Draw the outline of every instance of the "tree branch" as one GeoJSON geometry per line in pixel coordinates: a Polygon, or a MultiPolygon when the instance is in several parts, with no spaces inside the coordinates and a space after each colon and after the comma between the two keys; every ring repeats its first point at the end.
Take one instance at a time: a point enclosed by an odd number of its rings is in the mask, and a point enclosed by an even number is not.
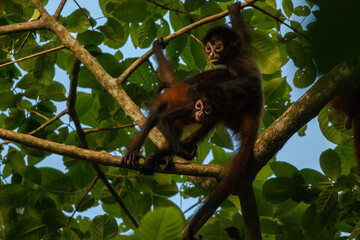
{"type": "Polygon", "coordinates": [[[67,1],[68,0],[62,0],[59,5],[56,11],[53,16],[55,19],[58,19],[63,9],[65,4],[67,1]]]}
{"type": "Polygon", "coordinates": [[[0,69],[1,68],[5,66],[13,64],[18,62],[27,60],[41,55],[45,54],[62,49],[63,49],[66,47],[62,45],[51,49],[50,49],[43,51],[27,56],[23,58],[18,59],[14,61],[8,62],[0,65],[0,69]]]}
{"type": "Polygon", "coordinates": [[[105,128],[99,128],[99,127],[92,129],[85,129],[84,132],[86,134],[88,134],[96,132],[112,130],[120,129],[124,128],[133,127],[137,125],[135,124],[127,124],[125,125],[117,126],[105,128]]]}
{"type": "Polygon", "coordinates": [[[20,23],[2,26],[0,26],[0,35],[3,35],[13,33],[28,31],[38,30],[47,29],[47,25],[45,21],[42,18],[41,20],[37,20],[29,22],[20,23]]]}
{"type": "Polygon", "coordinates": [[[188,14],[185,12],[181,11],[177,9],[172,9],[168,7],[162,5],[152,0],[145,0],[161,8],[171,11],[183,14],[188,14]]]}

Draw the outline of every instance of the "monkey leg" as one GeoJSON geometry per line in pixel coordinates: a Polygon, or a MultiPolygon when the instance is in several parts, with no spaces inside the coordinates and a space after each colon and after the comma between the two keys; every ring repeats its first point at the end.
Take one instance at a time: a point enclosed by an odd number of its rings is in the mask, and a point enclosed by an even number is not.
{"type": "Polygon", "coordinates": [[[134,136],[128,148],[128,152],[125,155],[121,161],[120,166],[125,167],[127,164],[132,165],[140,158],[144,158],[144,156],[139,153],[139,152],[152,128],[156,126],[160,120],[160,116],[161,112],[165,109],[166,105],[166,102],[160,102],[154,111],[150,112],[148,118],[145,123],[142,127],[140,131],[134,136]]]}

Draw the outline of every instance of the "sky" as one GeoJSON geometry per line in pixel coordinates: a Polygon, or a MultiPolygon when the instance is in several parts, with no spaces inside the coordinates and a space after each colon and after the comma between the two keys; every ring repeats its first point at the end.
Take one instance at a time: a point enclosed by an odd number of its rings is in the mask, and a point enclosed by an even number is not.
{"type": "MultiPolygon", "coordinates": [[[[320,131],[317,117],[308,123],[305,137],[300,137],[296,134],[292,136],[282,149],[277,153],[277,161],[284,161],[293,165],[299,169],[306,168],[311,168],[320,171],[319,158],[320,154],[325,150],[330,148],[334,148],[335,145],[326,140],[320,131]]],[[[282,68],[283,72],[282,75],[287,77],[287,81],[291,86],[293,90],[291,93],[291,98],[294,102],[303,95],[307,89],[298,89],[293,86],[292,82],[296,69],[290,61],[282,68]]],[[[97,1],[77,0],[78,4],[88,10],[93,18],[96,19],[103,16],[97,1]]],[[[140,57],[149,49],[134,49],[134,48],[129,37],[129,39],[125,46],[120,49],[124,56],[124,58],[133,57],[140,57]]],[[[62,156],[52,155],[50,157],[39,164],[38,167],[48,166],[57,168],[64,171],[66,170],[62,164],[62,156]]],[[[68,76],[63,70],[56,68],[55,80],[63,83],[68,92],[69,85],[68,76]]],[[[62,16],[67,16],[78,8],[73,0],[68,0],[62,12],[62,16]]],[[[171,199],[179,205],[182,205],[182,209],[185,210],[194,203],[194,198],[192,201],[180,199],[179,194],[171,199]]],[[[50,14],[54,13],[61,0],[50,0],[46,8],[50,14]]],[[[86,213],[87,216],[92,217],[103,213],[100,206],[99,207],[90,209],[86,213]]],[[[103,52],[114,53],[116,50],[101,45],[103,52]]],[[[65,103],[63,103],[58,105],[58,113],[65,109],[66,107],[65,103]]],[[[102,18],[97,20],[100,25],[105,23],[106,19],[102,18]]],[[[283,26],[281,31],[290,31],[283,26]]],[[[68,122],[68,116],[65,120],[63,121],[68,122]]],[[[281,7],[281,2],[277,4],[281,7]]]]}

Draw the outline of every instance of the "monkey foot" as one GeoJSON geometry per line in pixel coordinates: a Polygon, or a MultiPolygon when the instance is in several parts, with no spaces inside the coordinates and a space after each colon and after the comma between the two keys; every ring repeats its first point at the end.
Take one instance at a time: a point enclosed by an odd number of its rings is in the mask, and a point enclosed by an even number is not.
{"type": "Polygon", "coordinates": [[[136,161],[141,158],[145,158],[144,156],[139,153],[132,153],[130,152],[126,154],[123,158],[120,163],[120,166],[123,167],[130,165],[134,165],[136,161]]]}
{"type": "Polygon", "coordinates": [[[146,158],[144,163],[141,167],[140,172],[145,175],[152,175],[154,172],[156,164],[164,164],[166,170],[174,166],[174,163],[172,157],[170,156],[165,157],[161,159],[156,153],[152,153],[149,157],[146,158]]]}
{"type": "Polygon", "coordinates": [[[197,151],[197,145],[195,144],[190,143],[186,142],[182,142],[182,151],[178,152],[176,155],[180,157],[190,161],[194,159],[196,155],[197,151]]]}

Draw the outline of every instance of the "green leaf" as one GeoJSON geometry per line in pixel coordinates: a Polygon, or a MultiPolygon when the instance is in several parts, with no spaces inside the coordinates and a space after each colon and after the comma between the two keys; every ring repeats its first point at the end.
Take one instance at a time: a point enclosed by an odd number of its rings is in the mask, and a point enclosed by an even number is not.
{"type": "Polygon", "coordinates": [[[299,6],[295,8],[293,12],[298,16],[301,16],[305,17],[310,15],[311,11],[309,7],[307,6],[299,6]]]}
{"type": "Polygon", "coordinates": [[[360,237],[360,222],[359,220],[351,233],[351,236],[350,234],[349,239],[356,239],[359,235],[360,237]]]}
{"type": "Polygon", "coordinates": [[[282,2],[283,10],[284,10],[286,15],[290,18],[291,14],[292,16],[293,10],[293,6],[294,8],[292,1],[293,0],[283,0],[282,2]]]}
{"type": "Polygon", "coordinates": [[[295,192],[296,184],[296,182],[294,182],[293,178],[283,177],[277,177],[279,178],[274,178],[270,179],[264,183],[262,190],[263,197],[268,201],[272,203],[279,203],[284,201],[292,197],[295,192]]]}
{"type": "Polygon", "coordinates": [[[66,99],[65,95],[66,91],[65,87],[61,84],[61,83],[53,81],[43,89],[40,93],[41,96],[48,99],[56,101],[65,101],[66,99]]]}
{"type": "Polygon", "coordinates": [[[144,239],[151,240],[169,240],[173,239],[175,240],[179,239],[180,234],[183,229],[185,221],[182,212],[178,209],[174,207],[169,207],[167,208],[156,208],[151,212],[149,212],[141,219],[139,228],[134,230],[134,238],[140,240],[144,239]]]}
{"type": "Polygon", "coordinates": [[[252,50],[253,56],[263,74],[271,74],[279,71],[282,64],[282,61],[280,56],[280,52],[277,45],[275,43],[266,33],[260,30],[256,30],[251,32],[251,36],[253,40],[251,44],[252,46],[252,50]]]}
{"type": "Polygon", "coordinates": [[[7,234],[7,239],[42,239],[43,235],[46,230],[46,227],[40,220],[29,217],[25,217],[16,221],[13,225],[10,225],[10,228],[8,233],[7,234]]]}
{"type": "Polygon", "coordinates": [[[285,78],[274,78],[266,83],[263,89],[264,92],[265,104],[268,104],[267,105],[275,102],[284,97],[285,94],[287,93],[288,85],[285,78]]]}
{"type": "Polygon", "coordinates": [[[92,240],[107,240],[114,239],[118,232],[118,226],[116,221],[115,218],[109,215],[103,215],[99,216],[96,216],[92,221],[90,225],[90,229],[91,237],[92,240]]]}
{"type": "Polygon", "coordinates": [[[297,168],[290,164],[285,162],[275,161],[277,162],[271,162],[270,165],[276,177],[292,177],[300,173],[297,168]]]}
{"type": "Polygon", "coordinates": [[[332,188],[332,187],[325,189],[322,191],[321,192],[317,198],[315,204],[315,208],[317,213],[325,217],[326,217],[332,213],[332,211],[334,211],[337,204],[337,195],[332,188]]]}
{"type": "Polygon", "coordinates": [[[228,130],[222,126],[220,126],[220,125],[216,127],[216,130],[214,134],[211,139],[211,143],[212,142],[217,145],[217,146],[222,147],[229,149],[233,149],[233,143],[232,138],[228,130]]]}
{"type": "Polygon", "coordinates": [[[104,43],[110,47],[114,48],[115,49],[119,48],[124,45],[128,37],[129,33],[129,29],[128,24],[124,24],[113,18],[109,17],[108,20],[105,25],[98,27],[98,28],[106,37],[105,41],[104,43]]]}
{"type": "Polygon", "coordinates": [[[306,67],[302,69],[298,69],[295,74],[293,82],[296,88],[304,88],[308,87],[313,84],[316,79],[317,74],[317,70],[315,64],[311,61],[309,61],[306,67]]]}
{"type": "Polygon", "coordinates": [[[106,9],[107,12],[111,12],[113,16],[120,20],[121,21],[125,22],[136,23],[143,22],[150,14],[150,13],[147,9],[147,1],[143,0],[132,0],[130,1],[123,1],[119,4],[111,2],[107,4],[106,9]]]}
{"type": "Polygon", "coordinates": [[[311,58],[308,53],[304,46],[301,45],[298,41],[294,40],[288,40],[290,41],[286,41],[286,50],[289,56],[293,61],[296,67],[297,66],[299,68],[305,68],[309,63],[309,61],[312,61],[311,58]]]}
{"type": "Polygon", "coordinates": [[[147,19],[137,30],[137,42],[139,47],[142,48],[146,48],[150,47],[156,36],[156,26],[153,19],[151,18],[149,19],[147,19]]]}
{"type": "Polygon", "coordinates": [[[77,40],[81,43],[79,44],[86,45],[100,45],[104,40],[104,36],[102,33],[95,31],[88,30],[86,31],[77,35],[77,40]]]}
{"type": "Polygon", "coordinates": [[[329,121],[329,109],[328,107],[324,107],[320,112],[318,116],[318,120],[320,128],[321,131],[326,138],[333,143],[337,144],[341,144],[346,143],[352,140],[352,137],[344,132],[340,130],[333,125],[331,124],[330,126],[329,121]]]}
{"type": "Polygon", "coordinates": [[[79,33],[85,32],[90,26],[90,22],[88,18],[89,14],[89,13],[86,9],[82,8],[83,9],[78,9],[71,13],[68,17],[64,18],[64,25],[70,32],[79,33]]]}
{"type": "Polygon", "coordinates": [[[342,169],[341,168],[341,163],[340,159],[338,155],[334,150],[330,149],[328,149],[321,154],[320,159],[320,165],[322,169],[326,176],[327,176],[333,180],[336,180],[341,174],[342,169]]]}
{"type": "Polygon", "coordinates": [[[328,178],[327,178],[321,173],[313,169],[306,168],[301,170],[300,171],[304,179],[306,184],[327,183],[329,183],[330,182],[328,178]]]}
{"type": "Polygon", "coordinates": [[[324,223],[321,217],[316,211],[314,206],[310,206],[305,212],[302,217],[302,225],[307,235],[311,236],[315,236],[318,234],[319,234],[323,227],[324,223]]]}

